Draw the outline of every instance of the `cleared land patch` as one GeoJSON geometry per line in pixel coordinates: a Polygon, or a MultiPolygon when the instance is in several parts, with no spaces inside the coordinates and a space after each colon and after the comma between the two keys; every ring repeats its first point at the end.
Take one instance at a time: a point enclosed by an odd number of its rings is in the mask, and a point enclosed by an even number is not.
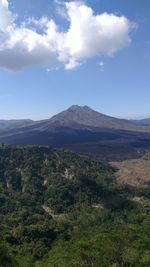
{"type": "Polygon", "coordinates": [[[146,187],[150,186],[150,161],[142,159],[135,159],[131,160],[127,160],[120,162],[116,162],[110,163],[114,166],[118,168],[118,171],[116,172],[116,176],[119,183],[123,185],[129,185],[135,187],[146,187]]]}

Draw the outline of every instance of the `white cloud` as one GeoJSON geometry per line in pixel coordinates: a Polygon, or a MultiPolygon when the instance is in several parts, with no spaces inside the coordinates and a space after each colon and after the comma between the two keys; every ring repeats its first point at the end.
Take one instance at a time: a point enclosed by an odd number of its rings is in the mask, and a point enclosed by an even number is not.
{"type": "Polygon", "coordinates": [[[102,67],[106,64],[102,61],[100,61],[99,64],[100,67],[102,67]]]}
{"type": "Polygon", "coordinates": [[[100,72],[103,72],[104,71],[104,67],[105,63],[102,61],[99,62],[100,72]]]}
{"type": "Polygon", "coordinates": [[[1,31],[5,31],[7,28],[8,27],[13,23],[14,18],[11,12],[9,11],[8,6],[8,1],[6,0],[0,0],[0,29],[1,31]]]}
{"type": "Polygon", "coordinates": [[[81,65],[81,63],[77,61],[75,60],[77,59],[71,58],[68,63],[65,64],[65,69],[68,70],[74,69],[79,66],[81,65]]]}
{"type": "Polygon", "coordinates": [[[85,4],[78,2],[67,2],[65,5],[66,16],[69,22],[69,26],[68,30],[63,32],[59,30],[59,28],[54,21],[46,17],[42,17],[39,21],[34,18],[29,18],[26,22],[22,22],[20,26],[15,24],[15,16],[10,12],[7,0],[0,0],[0,67],[6,69],[14,71],[20,70],[27,66],[39,64],[47,64],[51,66],[56,65],[56,62],[62,63],[67,70],[75,68],[79,66],[89,58],[103,55],[110,56],[114,54],[114,53],[130,44],[131,40],[129,34],[133,26],[133,24],[125,17],[112,14],[102,13],[104,14],[95,15],[92,9],[85,4]]]}

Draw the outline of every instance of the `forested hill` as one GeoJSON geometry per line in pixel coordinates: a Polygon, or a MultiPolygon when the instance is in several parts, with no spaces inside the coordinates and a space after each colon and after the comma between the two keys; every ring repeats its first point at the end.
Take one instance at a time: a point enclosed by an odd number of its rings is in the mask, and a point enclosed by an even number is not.
{"type": "Polygon", "coordinates": [[[73,153],[60,150],[58,151],[46,146],[2,146],[0,149],[0,254],[0,267],[52,267],[56,266],[61,267],[73,266],[78,267],[96,267],[129,266],[138,267],[146,267],[149,260],[147,247],[148,243],[147,232],[148,234],[147,204],[137,204],[133,199],[137,196],[143,197],[148,201],[148,191],[136,191],[129,189],[121,188],[117,183],[114,175],[115,169],[107,164],[91,160],[73,153]],[[123,261],[127,265],[121,265],[123,261]],[[142,265],[135,265],[140,262],[142,265]],[[127,250],[131,247],[131,251],[127,250]]]}
{"type": "Polygon", "coordinates": [[[114,168],[106,164],[94,161],[85,157],[80,156],[74,153],[69,152],[54,150],[52,148],[36,146],[20,147],[11,147],[7,146],[0,149],[0,176],[1,188],[5,191],[10,192],[13,194],[20,194],[21,197],[29,197],[30,201],[35,200],[42,205],[47,205],[56,212],[63,212],[69,209],[74,205],[79,202],[95,203],[101,199],[104,194],[105,196],[114,183],[114,178],[113,176],[114,168]]]}

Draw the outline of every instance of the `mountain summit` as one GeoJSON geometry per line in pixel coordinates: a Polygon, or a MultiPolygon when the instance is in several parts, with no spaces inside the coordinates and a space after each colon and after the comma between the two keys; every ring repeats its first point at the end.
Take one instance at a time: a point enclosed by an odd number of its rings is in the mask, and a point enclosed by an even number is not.
{"type": "Polygon", "coordinates": [[[74,125],[98,127],[103,127],[104,120],[108,120],[109,117],[95,111],[89,107],[87,106],[83,106],[73,105],[66,110],[52,117],[49,121],[51,123],[56,123],[62,126],[76,126],[74,125]]]}

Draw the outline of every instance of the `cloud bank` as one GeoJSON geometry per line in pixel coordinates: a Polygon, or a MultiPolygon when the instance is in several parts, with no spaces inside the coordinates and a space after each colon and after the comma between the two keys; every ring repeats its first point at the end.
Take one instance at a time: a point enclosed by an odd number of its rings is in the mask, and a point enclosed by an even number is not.
{"type": "Polygon", "coordinates": [[[13,71],[18,71],[28,66],[47,64],[51,66],[55,65],[58,63],[63,65],[66,70],[73,69],[79,66],[88,59],[97,56],[110,56],[129,45],[131,41],[130,36],[130,32],[134,25],[125,17],[106,13],[95,15],[93,10],[85,4],[80,2],[68,2],[64,4],[65,6],[66,18],[69,24],[67,31],[61,31],[55,21],[47,17],[43,17],[39,20],[31,18],[19,25],[15,22],[15,16],[9,9],[8,0],[0,0],[0,68],[7,69],[13,71]]]}

